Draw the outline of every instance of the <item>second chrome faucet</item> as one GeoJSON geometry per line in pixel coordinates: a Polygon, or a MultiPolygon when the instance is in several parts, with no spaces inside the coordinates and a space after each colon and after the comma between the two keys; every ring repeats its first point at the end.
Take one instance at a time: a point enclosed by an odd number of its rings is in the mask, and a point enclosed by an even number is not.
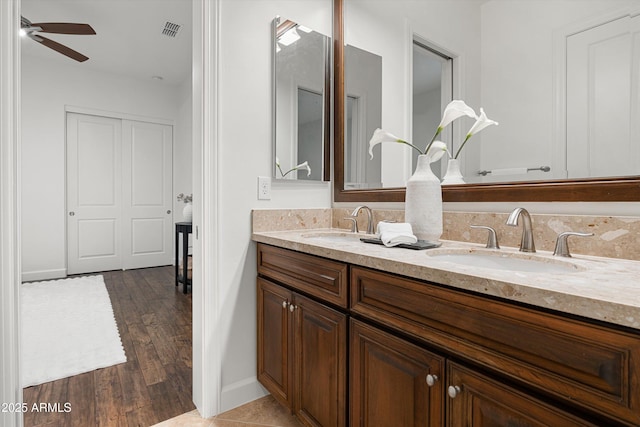
{"type": "Polygon", "coordinates": [[[524,208],[518,207],[512,211],[507,220],[505,225],[513,226],[517,226],[519,218],[522,218],[523,231],[521,240],[520,251],[533,253],[536,252],[533,235],[532,222],[529,212],[524,208]]]}

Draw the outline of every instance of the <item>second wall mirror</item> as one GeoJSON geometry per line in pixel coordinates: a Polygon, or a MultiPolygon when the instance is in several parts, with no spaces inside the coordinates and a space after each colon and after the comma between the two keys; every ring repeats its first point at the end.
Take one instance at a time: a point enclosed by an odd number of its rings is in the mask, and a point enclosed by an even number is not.
{"type": "Polygon", "coordinates": [[[301,24],[285,18],[277,17],[273,20],[273,101],[274,105],[273,126],[274,166],[273,175],[276,179],[318,181],[329,181],[329,176],[330,120],[330,38],[301,24]]]}

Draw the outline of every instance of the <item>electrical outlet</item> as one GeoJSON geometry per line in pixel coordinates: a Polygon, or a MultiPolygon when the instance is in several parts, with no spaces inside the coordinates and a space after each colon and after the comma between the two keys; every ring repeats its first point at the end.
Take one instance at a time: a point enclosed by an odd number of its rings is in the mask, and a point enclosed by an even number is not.
{"type": "Polygon", "coordinates": [[[258,176],[258,200],[271,200],[271,177],[258,176]]]}

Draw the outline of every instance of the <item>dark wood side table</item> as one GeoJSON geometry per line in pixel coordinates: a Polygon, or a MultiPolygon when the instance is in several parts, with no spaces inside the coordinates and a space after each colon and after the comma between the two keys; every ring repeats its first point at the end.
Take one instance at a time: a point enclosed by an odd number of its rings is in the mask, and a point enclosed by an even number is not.
{"type": "Polygon", "coordinates": [[[175,285],[177,286],[181,281],[183,284],[183,293],[186,294],[188,286],[192,283],[192,280],[188,278],[188,250],[189,236],[192,232],[192,222],[176,222],[175,247],[175,285]],[[179,249],[180,235],[182,232],[182,258],[183,262],[182,275],[180,275],[179,266],[179,249]]]}

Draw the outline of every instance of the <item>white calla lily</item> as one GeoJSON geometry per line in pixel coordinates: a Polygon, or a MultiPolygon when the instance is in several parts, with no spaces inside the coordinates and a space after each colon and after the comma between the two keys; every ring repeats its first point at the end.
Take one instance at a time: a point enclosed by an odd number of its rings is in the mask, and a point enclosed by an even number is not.
{"type": "Polygon", "coordinates": [[[373,160],[373,148],[377,145],[383,142],[392,142],[406,144],[418,151],[422,155],[426,155],[430,164],[441,158],[446,151],[451,156],[444,142],[437,140],[437,138],[444,128],[457,119],[464,116],[474,118],[476,121],[467,134],[465,139],[453,158],[457,158],[462,148],[471,137],[485,128],[491,125],[498,125],[498,122],[488,119],[482,107],[480,110],[480,116],[476,115],[475,111],[462,100],[453,100],[445,108],[441,121],[433,137],[426,147],[424,151],[418,148],[414,145],[388,132],[378,128],[373,134],[369,142],[369,155],[373,160]]]}
{"type": "Polygon", "coordinates": [[[440,141],[434,141],[426,154],[429,163],[432,163],[441,159],[444,154],[448,152],[447,146],[444,142],[440,141]]]}
{"type": "Polygon", "coordinates": [[[461,117],[466,116],[473,118],[478,118],[474,110],[470,107],[462,100],[453,100],[446,106],[440,123],[438,129],[442,130],[448,125],[455,120],[461,117]]]}
{"type": "Polygon", "coordinates": [[[294,170],[305,169],[307,170],[307,176],[310,176],[311,174],[311,169],[307,161],[304,162],[298,165],[294,168],[294,170]]]}
{"type": "Polygon", "coordinates": [[[498,125],[499,123],[493,120],[489,119],[483,109],[484,108],[480,108],[480,115],[468,133],[469,137],[479,132],[485,128],[491,125],[498,125]]]}
{"type": "Polygon", "coordinates": [[[377,145],[384,142],[393,142],[405,144],[410,146],[418,151],[423,154],[417,147],[410,143],[388,132],[378,128],[374,132],[369,142],[369,151],[370,159],[374,158],[373,152],[373,148],[377,145]]]}
{"type": "Polygon", "coordinates": [[[431,146],[442,131],[447,126],[455,120],[461,117],[466,116],[477,119],[477,116],[474,110],[461,100],[452,100],[445,108],[442,119],[425,151],[428,152],[431,146]]]}
{"type": "Polygon", "coordinates": [[[489,126],[494,125],[498,125],[499,123],[493,120],[489,119],[483,109],[484,108],[480,108],[480,115],[477,119],[473,126],[471,127],[466,136],[465,139],[455,154],[454,158],[457,159],[462,149],[468,140],[474,135],[489,126]]]}
{"type": "Polygon", "coordinates": [[[283,172],[280,165],[279,159],[280,158],[276,157],[276,165],[281,174],[282,179],[283,178],[287,175],[293,171],[302,169],[306,169],[307,171],[307,176],[311,176],[311,169],[307,161],[304,162],[287,171],[288,172],[283,172]]]}

